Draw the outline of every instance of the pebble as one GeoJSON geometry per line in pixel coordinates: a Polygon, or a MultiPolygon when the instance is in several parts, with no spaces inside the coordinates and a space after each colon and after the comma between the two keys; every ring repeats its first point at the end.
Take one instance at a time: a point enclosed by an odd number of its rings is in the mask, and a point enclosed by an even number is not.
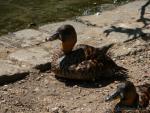
{"type": "Polygon", "coordinates": [[[78,88],[78,85],[74,85],[73,88],[78,88]]]}
{"type": "Polygon", "coordinates": [[[8,90],[7,87],[3,87],[2,90],[3,91],[7,91],[8,90]]]}
{"type": "Polygon", "coordinates": [[[18,81],[18,84],[21,84],[25,82],[25,80],[22,80],[18,81]]]}
{"type": "Polygon", "coordinates": [[[83,106],[87,106],[87,104],[83,104],[83,106]]]}
{"type": "Polygon", "coordinates": [[[59,112],[59,107],[55,107],[51,109],[53,113],[59,113],[58,110],[59,112]]]}
{"type": "Polygon", "coordinates": [[[41,78],[42,77],[45,75],[41,74],[41,78]]]}
{"type": "Polygon", "coordinates": [[[76,112],[83,113],[81,111],[85,109],[83,108],[79,108],[75,110],[78,111],[76,112]]]}
{"type": "Polygon", "coordinates": [[[47,84],[46,86],[45,84],[45,88],[48,88],[47,84]]]}
{"type": "Polygon", "coordinates": [[[70,98],[71,101],[75,100],[73,99],[75,98],[70,98]]]}
{"type": "Polygon", "coordinates": [[[40,81],[41,77],[37,77],[36,80],[36,81],[40,81]]]}
{"type": "Polygon", "coordinates": [[[80,99],[81,97],[82,96],[79,96],[75,97],[75,99],[80,99]]]}
{"type": "Polygon", "coordinates": [[[141,56],[138,58],[142,59],[145,57],[141,56]]]}
{"type": "Polygon", "coordinates": [[[91,112],[90,113],[93,111],[91,110],[93,109],[89,108],[88,107],[87,112],[91,112]]]}
{"type": "Polygon", "coordinates": [[[3,101],[0,101],[1,104],[6,102],[6,100],[1,100],[3,101]]]}
{"type": "Polygon", "coordinates": [[[97,16],[101,14],[102,13],[98,12],[95,14],[97,16]]]}
{"type": "Polygon", "coordinates": [[[40,91],[39,87],[36,87],[34,90],[34,92],[39,92],[40,91]]]}

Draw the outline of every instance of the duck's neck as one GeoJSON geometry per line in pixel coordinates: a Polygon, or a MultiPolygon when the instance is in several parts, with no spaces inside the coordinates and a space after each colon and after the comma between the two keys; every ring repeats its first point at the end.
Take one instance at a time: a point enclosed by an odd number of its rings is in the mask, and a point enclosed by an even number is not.
{"type": "Polygon", "coordinates": [[[67,42],[62,42],[62,50],[64,53],[66,55],[72,52],[72,50],[76,43],[76,41],[71,41],[73,42],[65,41],[67,42]]]}
{"type": "Polygon", "coordinates": [[[131,99],[130,97],[130,99],[122,100],[119,104],[119,105],[133,108],[137,108],[139,104],[139,94],[138,96],[137,92],[135,97],[131,99]]]}

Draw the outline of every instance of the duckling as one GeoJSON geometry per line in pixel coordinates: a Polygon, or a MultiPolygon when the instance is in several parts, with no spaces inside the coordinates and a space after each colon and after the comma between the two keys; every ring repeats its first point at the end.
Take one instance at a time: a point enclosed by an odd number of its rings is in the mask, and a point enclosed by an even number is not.
{"type": "Polygon", "coordinates": [[[113,113],[150,113],[150,105],[149,106],[150,98],[150,84],[146,84],[137,86],[135,87],[133,83],[129,81],[125,81],[127,82],[121,83],[121,84],[117,86],[117,90],[113,93],[111,95],[107,96],[106,101],[110,101],[114,100],[118,98],[120,99],[120,102],[116,104],[114,109],[113,113]],[[148,106],[149,108],[147,108],[148,106]]]}
{"type": "Polygon", "coordinates": [[[112,78],[118,70],[119,73],[123,73],[126,72],[126,69],[117,65],[111,58],[107,55],[106,54],[108,50],[113,44],[108,45],[101,48],[96,48],[89,45],[81,44],[75,45],[77,41],[77,35],[75,29],[72,25],[61,25],[53,35],[46,39],[46,41],[52,41],[58,39],[62,42],[61,45],[61,49],[56,51],[53,56],[53,60],[51,63],[51,71],[53,71],[56,75],[54,76],[58,77],[76,80],[81,80],[94,81],[101,78],[105,77],[108,78],[112,78]]]}

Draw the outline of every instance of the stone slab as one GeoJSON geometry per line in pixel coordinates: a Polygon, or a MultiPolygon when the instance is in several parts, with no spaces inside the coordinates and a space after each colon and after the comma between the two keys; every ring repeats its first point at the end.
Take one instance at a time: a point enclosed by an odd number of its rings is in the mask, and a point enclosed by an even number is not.
{"type": "Polygon", "coordinates": [[[85,30],[86,30],[90,27],[86,25],[72,20],[66,20],[68,21],[54,23],[45,25],[40,27],[39,28],[40,31],[46,32],[50,34],[53,34],[56,30],[56,29],[62,25],[66,24],[70,24],[74,26],[76,30],[77,34],[83,34],[85,30]]]}
{"type": "Polygon", "coordinates": [[[18,39],[22,41],[23,42],[19,44],[21,44],[21,47],[26,47],[35,45],[40,43],[44,41],[47,36],[48,36],[50,35],[44,32],[41,32],[37,30],[33,29],[23,29],[25,30],[18,31],[12,34],[16,35],[15,36],[17,40],[18,39]]]}
{"type": "Polygon", "coordinates": [[[44,41],[47,36],[48,36],[50,35],[44,32],[41,32],[37,30],[33,29],[23,29],[25,30],[16,31],[18,32],[11,33],[7,35],[3,36],[0,37],[0,46],[11,47],[17,48],[24,47],[32,46],[40,43],[44,41]]]}
{"type": "MultiPolygon", "coordinates": [[[[86,24],[88,23],[89,24],[94,25],[100,28],[101,29],[99,33],[101,38],[102,39],[106,39],[108,43],[108,41],[116,43],[121,42],[125,42],[134,38],[143,38],[141,39],[146,40],[148,39],[144,39],[142,35],[145,34],[148,38],[150,35],[150,30],[146,30],[142,27],[145,25],[141,22],[137,22],[140,16],[140,12],[141,6],[142,6],[147,2],[144,0],[144,1],[140,1],[132,2],[122,6],[120,6],[117,8],[110,11],[105,11],[98,15],[82,16],[77,18],[77,21],[79,21],[86,24]]],[[[149,15],[150,10],[150,6],[149,5],[146,9],[146,12],[144,16],[146,18],[150,18],[150,13],[149,15]]]]}
{"type": "Polygon", "coordinates": [[[15,64],[11,61],[7,60],[0,60],[0,85],[1,85],[12,82],[19,80],[23,78],[27,75],[29,74],[29,72],[27,68],[23,67],[20,66],[15,64]]]}
{"type": "Polygon", "coordinates": [[[13,37],[15,36],[10,34],[8,35],[0,36],[0,47],[13,48],[20,47],[20,41],[17,39],[15,38],[17,37],[13,37]]]}
{"type": "Polygon", "coordinates": [[[34,47],[32,48],[21,49],[12,53],[8,56],[10,60],[14,60],[20,63],[24,63],[23,64],[30,67],[30,68],[34,67],[32,68],[36,68],[40,70],[44,70],[44,68],[45,68],[46,71],[47,68],[50,69],[51,56],[49,52],[45,49],[41,47],[34,47]],[[47,66],[45,67],[43,66],[47,66]]]}
{"type": "MultiPolygon", "coordinates": [[[[141,24],[134,24],[135,20],[139,18],[140,16],[140,12],[141,6],[142,6],[147,2],[145,1],[146,0],[142,1],[131,2],[125,5],[121,6],[117,8],[112,11],[113,10],[109,11],[105,11],[103,12],[99,15],[83,16],[79,17],[78,19],[83,22],[87,22],[87,21],[92,24],[98,26],[108,26],[115,25],[117,23],[126,23],[130,22],[129,23],[134,25],[134,27],[139,27],[143,25],[141,24]]],[[[150,10],[150,8],[146,8],[146,12],[149,12],[150,10]]]]}

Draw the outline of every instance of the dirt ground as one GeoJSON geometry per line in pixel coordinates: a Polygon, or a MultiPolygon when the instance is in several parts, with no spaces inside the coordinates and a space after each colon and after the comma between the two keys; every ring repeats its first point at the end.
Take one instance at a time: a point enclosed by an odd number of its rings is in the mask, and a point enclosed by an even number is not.
{"type": "MultiPolygon", "coordinates": [[[[109,109],[113,108],[117,100],[112,102],[105,102],[106,96],[112,92],[120,82],[127,80],[131,81],[136,85],[140,85],[146,83],[150,83],[150,35],[148,31],[147,36],[148,34],[147,40],[141,38],[137,36],[136,38],[132,40],[127,42],[117,43],[109,50],[109,54],[114,61],[120,66],[125,67],[128,71],[128,77],[123,79],[118,79],[118,78],[103,80],[93,82],[75,81],[71,81],[54,78],[54,74],[49,71],[42,73],[36,70],[32,70],[29,76],[19,81],[13,83],[7,84],[0,86],[0,113],[59,113],[103,113],[109,109]],[[125,48],[126,46],[127,50],[125,48]]],[[[133,27],[133,29],[127,29],[125,25],[129,25],[132,26],[136,23],[136,18],[130,18],[129,22],[123,17],[123,21],[116,21],[115,15],[113,24],[111,18],[103,19],[105,21],[110,19],[111,25],[115,24],[120,25],[124,25],[120,34],[117,30],[113,36],[113,32],[110,36],[111,38],[118,36],[122,38],[124,36],[123,33],[131,35],[133,32],[133,35],[137,33],[138,35],[142,35],[144,33],[141,31],[137,31],[137,27],[133,27]]],[[[1,47],[0,59],[4,58],[11,52],[15,50],[11,50],[8,48],[4,50],[1,47]]],[[[97,18],[97,22],[100,24],[104,22],[99,21],[99,16],[90,16],[93,18],[90,20],[97,18]]],[[[104,37],[103,43],[107,43],[110,38],[104,37]]],[[[128,10],[135,9],[135,5],[134,7],[129,6],[128,10]]],[[[91,43],[96,40],[97,38],[94,40],[91,37],[91,43]]],[[[123,12],[132,13],[132,11],[125,11],[123,12]]],[[[98,36],[104,36],[97,32],[98,36]]],[[[96,35],[94,31],[91,36],[96,35]]],[[[110,12],[106,13],[110,15],[110,12]]],[[[150,17],[150,15],[148,13],[147,15],[150,17]]],[[[90,22],[96,22],[95,20],[90,22]]],[[[108,27],[106,24],[104,27],[108,27]]],[[[121,27],[115,27],[120,29],[121,27]]],[[[120,8],[123,9],[125,8],[120,8]]],[[[87,31],[89,30],[84,30],[87,31]]]]}
{"type": "MultiPolygon", "coordinates": [[[[63,80],[57,79],[53,76],[52,77],[53,74],[49,72],[41,73],[36,72],[38,71],[33,71],[31,74],[24,79],[20,81],[10,84],[5,85],[0,87],[0,113],[35,113],[42,113],[46,112],[55,113],[103,113],[108,109],[112,107],[114,102],[111,103],[105,102],[105,97],[115,89],[117,85],[120,81],[118,80],[105,80],[93,82],[80,82],[63,80]]],[[[114,59],[118,65],[122,66],[128,69],[128,76],[130,77],[127,79],[133,81],[135,85],[139,85],[145,83],[145,82],[150,83],[150,50],[149,45],[144,49],[142,49],[142,50],[135,53],[130,54],[119,57],[114,58],[114,59]]],[[[118,48],[118,44],[111,49],[112,55],[112,59],[113,57],[113,49],[118,48]]],[[[131,42],[130,43],[126,43],[126,44],[130,44],[131,42]]]]}

